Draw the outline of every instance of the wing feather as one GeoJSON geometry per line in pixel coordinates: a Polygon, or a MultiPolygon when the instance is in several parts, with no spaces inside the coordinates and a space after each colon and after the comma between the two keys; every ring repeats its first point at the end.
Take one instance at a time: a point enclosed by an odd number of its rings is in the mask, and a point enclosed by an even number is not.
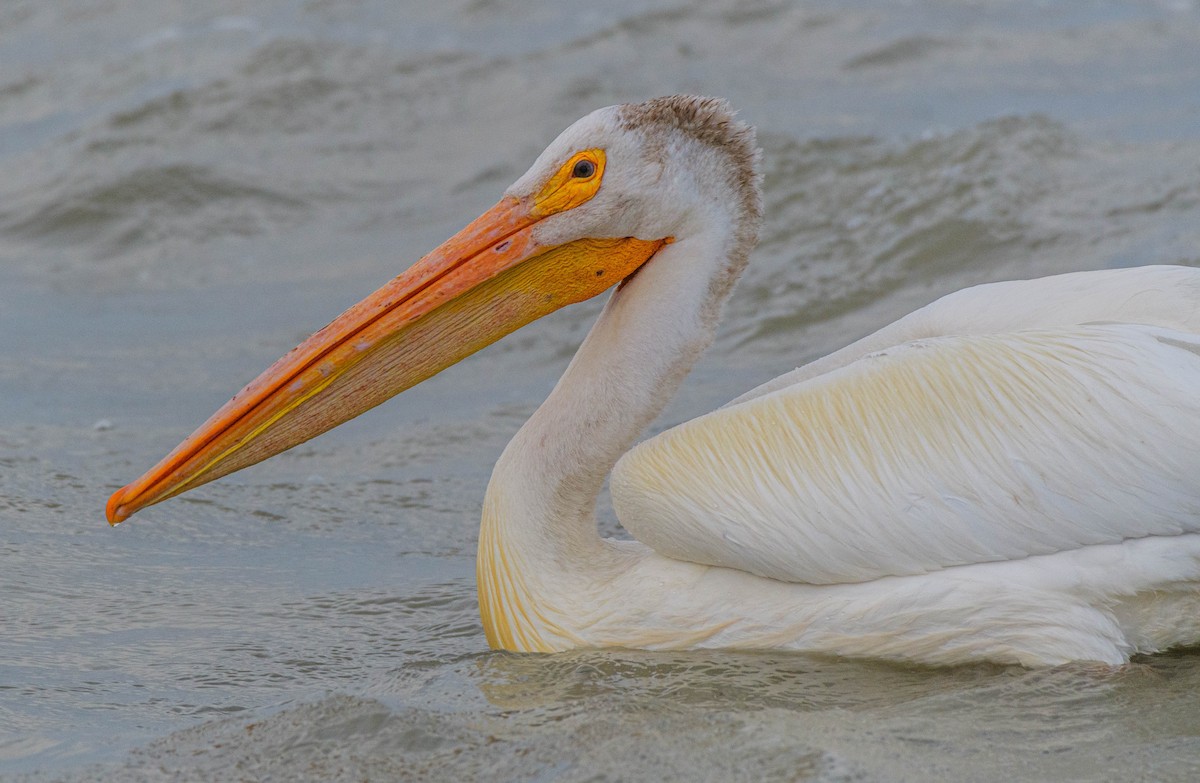
{"type": "Polygon", "coordinates": [[[864,581],[888,575],[919,574],[957,565],[1011,559],[1148,536],[1200,531],[1200,337],[1189,332],[1142,324],[1102,323],[990,334],[946,336],[914,340],[859,357],[831,370],[749,398],[679,426],[637,446],[618,463],[612,477],[613,504],[623,525],[641,542],[672,558],[730,567],[781,580],[822,584],[864,581]]]}
{"type": "Polygon", "coordinates": [[[1027,329],[1050,328],[1100,322],[1154,325],[1200,335],[1200,268],[1158,265],[1133,268],[1070,273],[1041,278],[990,283],[955,291],[848,346],[761,385],[730,403],[736,404],[831,371],[871,353],[915,340],[937,336],[999,334],[1027,329]]]}

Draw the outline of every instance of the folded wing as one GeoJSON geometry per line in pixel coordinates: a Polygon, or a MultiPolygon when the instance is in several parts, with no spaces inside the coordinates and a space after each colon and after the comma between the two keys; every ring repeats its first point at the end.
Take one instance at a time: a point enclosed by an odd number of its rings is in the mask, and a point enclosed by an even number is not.
{"type": "Polygon", "coordinates": [[[740,569],[780,580],[821,584],[864,581],[888,575],[918,574],[963,564],[1013,559],[1129,539],[1200,532],[1200,337],[1188,330],[1132,323],[1095,323],[988,334],[944,336],[912,340],[849,360],[830,370],[748,398],[670,430],[636,447],[619,462],[612,477],[613,502],[621,522],[637,539],[668,557],[740,569]]]}

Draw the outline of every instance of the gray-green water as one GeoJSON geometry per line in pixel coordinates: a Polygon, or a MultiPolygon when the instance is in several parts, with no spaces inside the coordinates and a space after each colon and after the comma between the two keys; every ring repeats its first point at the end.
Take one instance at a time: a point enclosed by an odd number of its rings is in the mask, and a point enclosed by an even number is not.
{"type": "Polygon", "coordinates": [[[1200,7],[1194,0],[748,3],[321,0],[10,2],[0,5],[0,776],[76,780],[661,780],[1200,780],[1200,655],[1182,653],[1148,658],[1115,673],[1082,666],[1043,671],[982,667],[944,671],[776,654],[590,652],[541,657],[488,652],[476,617],[473,560],[482,489],[498,451],[551,386],[600,306],[596,301],[551,316],[357,421],[284,456],[108,528],[101,513],[108,493],[143,471],[266,364],[486,208],[561,128],[596,106],[678,91],[725,95],[761,130],[767,178],[765,238],[731,304],[717,342],[656,428],[696,415],[789,368],[846,343],[949,290],[987,280],[1144,263],[1200,264],[1200,7]]]}

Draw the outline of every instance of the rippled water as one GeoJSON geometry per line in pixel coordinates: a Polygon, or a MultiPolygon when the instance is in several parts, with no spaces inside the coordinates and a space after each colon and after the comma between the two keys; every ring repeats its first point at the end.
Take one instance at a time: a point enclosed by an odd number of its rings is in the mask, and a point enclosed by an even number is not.
{"type": "Polygon", "coordinates": [[[476,617],[473,558],[482,490],[498,451],[551,386],[599,308],[595,301],[553,315],[336,432],[108,530],[101,512],[107,495],[155,461],[258,370],[487,207],[563,126],[597,106],[680,91],[725,95],[760,129],[767,173],[767,227],[716,343],[656,428],[693,416],[788,368],[835,348],[952,289],[987,280],[1146,263],[1200,263],[1200,9],[1194,1],[736,3],[321,0],[17,2],[0,4],[0,749],[0,775],[41,779],[419,779],[1178,780],[1200,779],[1200,656],[1183,653],[1148,658],[1115,673],[1081,665],[1046,671],[980,667],[945,671],[777,654],[590,652],[538,657],[488,652],[476,617]]]}

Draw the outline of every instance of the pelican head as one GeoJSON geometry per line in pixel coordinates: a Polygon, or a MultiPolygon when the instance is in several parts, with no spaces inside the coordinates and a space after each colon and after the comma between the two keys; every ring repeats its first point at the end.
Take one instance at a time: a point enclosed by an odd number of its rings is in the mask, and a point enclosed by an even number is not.
{"type": "Polygon", "coordinates": [[[353,418],[532,321],[562,307],[597,295],[649,265],[666,244],[713,229],[729,246],[693,261],[714,266],[693,272],[712,283],[714,301],[721,299],[742,267],[754,241],[761,211],[754,129],[736,120],[725,103],[716,99],[676,96],[597,110],[567,128],[489,210],[393,280],[351,308],[268,368],[145,475],[113,494],[106,509],[113,525],[143,508],[277,454],[353,418]]]}

